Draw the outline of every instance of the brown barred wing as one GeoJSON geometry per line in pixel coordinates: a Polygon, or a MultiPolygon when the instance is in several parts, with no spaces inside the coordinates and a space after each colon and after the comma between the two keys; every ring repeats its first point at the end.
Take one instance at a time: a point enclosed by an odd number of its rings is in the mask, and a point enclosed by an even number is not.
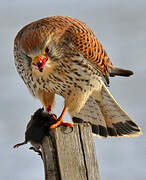
{"type": "Polygon", "coordinates": [[[83,54],[84,57],[89,60],[93,63],[97,65],[98,69],[100,69],[103,73],[104,75],[108,75],[112,66],[112,63],[109,58],[106,52],[101,44],[94,34],[87,26],[87,25],[82,22],[78,20],[73,18],[69,18],[70,25],[67,30],[69,34],[69,31],[74,45],[81,54],[83,54]]]}

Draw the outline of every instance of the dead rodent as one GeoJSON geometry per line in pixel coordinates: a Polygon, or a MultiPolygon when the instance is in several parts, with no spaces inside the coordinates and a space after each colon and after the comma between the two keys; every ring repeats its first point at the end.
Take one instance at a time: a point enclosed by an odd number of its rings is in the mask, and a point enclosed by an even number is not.
{"type": "Polygon", "coordinates": [[[18,148],[20,146],[28,143],[29,142],[31,143],[33,147],[29,148],[32,149],[40,154],[39,148],[41,148],[42,141],[45,136],[49,135],[50,127],[51,125],[55,123],[57,118],[56,117],[54,114],[50,114],[47,112],[42,108],[40,108],[32,115],[31,119],[27,125],[25,133],[25,141],[21,143],[14,145],[14,148],[18,148]]]}

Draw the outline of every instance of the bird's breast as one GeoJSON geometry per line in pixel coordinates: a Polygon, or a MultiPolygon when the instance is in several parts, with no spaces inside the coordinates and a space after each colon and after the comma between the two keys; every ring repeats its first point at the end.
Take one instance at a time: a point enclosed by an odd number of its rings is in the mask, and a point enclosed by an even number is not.
{"type": "Polygon", "coordinates": [[[64,59],[64,61],[57,63],[59,64],[49,71],[49,67],[43,75],[43,72],[39,77],[39,75],[41,72],[38,74],[37,73],[38,77],[36,78],[37,82],[39,78],[40,85],[39,83],[40,88],[44,88],[44,90],[47,90],[60,95],[64,97],[65,98],[69,96],[73,91],[79,93],[84,93],[92,91],[98,86],[99,82],[99,76],[98,71],[97,71],[88,65],[85,66],[85,64],[83,65],[80,64],[75,61],[65,61],[64,59]]]}
{"type": "Polygon", "coordinates": [[[92,91],[98,87],[99,85],[99,80],[100,76],[99,72],[95,69],[94,70],[93,66],[86,62],[81,60],[76,60],[76,58],[71,60],[67,59],[60,60],[60,61],[49,64],[44,68],[43,72],[40,72],[39,70],[31,68],[23,64],[18,68],[22,71],[21,72],[20,74],[31,93],[32,93],[36,98],[39,90],[44,90],[47,92],[49,92],[63,96],[65,99],[69,97],[72,92],[76,92],[73,94],[77,94],[86,93],[92,91]]]}

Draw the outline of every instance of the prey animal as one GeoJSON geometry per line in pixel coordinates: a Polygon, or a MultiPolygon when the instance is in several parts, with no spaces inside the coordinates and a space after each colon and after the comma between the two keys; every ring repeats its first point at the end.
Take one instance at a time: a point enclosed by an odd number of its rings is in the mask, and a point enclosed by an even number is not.
{"type": "Polygon", "coordinates": [[[50,126],[54,124],[54,121],[56,121],[56,116],[53,114],[51,114],[51,115],[42,108],[41,108],[37,110],[31,118],[31,119],[27,125],[25,133],[25,140],[22,142],[15,145],[14,144],[14,148],[17,148],[28,143],[29,141],[31,144],[33,146],[29,148],[33,150],[36,152],[38,152],[38,154],[42,156],[42,155],[41,151],[43,152],[43,148],[42,145],[43,139],[45,136],[49,136],[50,126]],[[42,150],[40,151],[39,149],[40,149],[42,150]]]}
{"type": "Polygon", "coordinates": [[[54,121],[56,121],[56,116],[53,114],[50,115],[48,112],[44,111],[44,108],[41,108],[37,110],[31,118],[31,119],[27,125],[25,133],[25,140],[22,142],[15,145],[14,144],[14,148],[17,148],[23,145],[28,143],[29,141],[32,146],[28,149],[33,150],[38,153],[41,157],[43,161],[44,167],[45,177],[47,177],[47,166],[46,154],[44,149],[43,142],[45,136],[50,136],[50,126],[54,124],[54,121]]]}

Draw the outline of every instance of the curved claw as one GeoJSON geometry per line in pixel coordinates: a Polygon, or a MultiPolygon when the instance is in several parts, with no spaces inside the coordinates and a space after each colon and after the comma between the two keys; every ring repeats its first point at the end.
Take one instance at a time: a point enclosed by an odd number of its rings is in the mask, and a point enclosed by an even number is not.
{"type": "Polygon", "coordinates": [[[62,122],[61,125],[71,127],[69,128],[73,128],[73,124],[72,123],[62,122]]]}
{"type": "Polygon", "coordinates": [[[54,129],[61,125],[63,126],[67,126],[71,128],[73,128],[73,127],[72,123],[62,122],[62,120],[58,120],[56,123],[50,126],[50,129],[54,129]]]}

